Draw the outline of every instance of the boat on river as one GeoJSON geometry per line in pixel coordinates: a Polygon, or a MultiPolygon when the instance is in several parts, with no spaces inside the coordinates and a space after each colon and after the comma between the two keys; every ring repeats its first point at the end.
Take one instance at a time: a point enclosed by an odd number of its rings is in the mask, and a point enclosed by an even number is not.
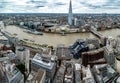
{"type": "Polygon", "coordinates": [[[32,34],[39,35],[43,35],[43,32],[39,32],[35,30],[36,31],[30,30],[25,30],[22,32],[26,32],[32,34]]]}

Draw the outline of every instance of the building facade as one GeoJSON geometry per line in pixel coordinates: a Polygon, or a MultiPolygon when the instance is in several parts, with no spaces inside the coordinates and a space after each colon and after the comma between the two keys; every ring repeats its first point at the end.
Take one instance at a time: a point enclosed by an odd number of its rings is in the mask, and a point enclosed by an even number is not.
{"type": "Polygon", "coordinates": [[[25,62],[25,66],[27,69],[28,74],[29,72],[29,60],[30,54],[30,50],[24,47],[20,46],[16,46],[16,54],[21,61],[25,62]]]}
{"type": "Polygon", "coordinates": [[[50,78],[52,82],[53,80],[53,79],[56,69],[56,63],[50,61],[46,59],[45,59],[38,54],[36,54],[33,58],[31,62],[31,69],[34,71],[38,71],[38,69],[42,69],[46,70],[46,74],[47,78],[50,78]]]}
{"type": "Polygon", "coordinates": [[[24,77],[22,73],[15,67],[15,64],[11,63],[9,59],[10,58],[5,57],[4,58],[0,58],[0,83],[24,83],[24,77]]]}

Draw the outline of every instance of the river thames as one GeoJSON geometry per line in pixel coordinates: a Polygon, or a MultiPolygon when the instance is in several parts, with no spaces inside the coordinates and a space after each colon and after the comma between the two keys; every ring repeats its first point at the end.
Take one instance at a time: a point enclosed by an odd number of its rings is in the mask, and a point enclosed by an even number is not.
{"type": "MultiPolygon", "coordinates": [[[[25,30],[16,26],[6,26],[4,30],[9,32],[13,34],[17,34],[17,37],[20,39],[26,39],[33,40],[36,42],[34,43],[42,44],[46,44],[50,45],[55,46],[59,44],[66,44],[64,45],[68,46],[72,44],[78,39],[95,38],[97,36],[95,36],[91,33],[78,33],[68,34],[65,36],[61,36],[61,34],[47,33],[43,33],[43,35],[37,35],[31,34],[24,32],[23,31],[25,30]]],[[[103,35],[107,36],[111,36],[115,38],[119,35],[120,35],[120,29],[112,29],[104,31],[100,31],[103,35]]]]}

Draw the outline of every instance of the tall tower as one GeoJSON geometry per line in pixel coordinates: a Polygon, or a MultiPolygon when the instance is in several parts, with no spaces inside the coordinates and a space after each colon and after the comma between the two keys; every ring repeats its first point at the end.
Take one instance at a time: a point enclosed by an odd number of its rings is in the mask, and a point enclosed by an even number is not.
{"type": "Polygon", "coordinates": [[[68,20],[68,24],[71,25],[72,25],[73,16],[72,11],[72,4],[71,0],[70,0],[69,9],[68,20]]]}

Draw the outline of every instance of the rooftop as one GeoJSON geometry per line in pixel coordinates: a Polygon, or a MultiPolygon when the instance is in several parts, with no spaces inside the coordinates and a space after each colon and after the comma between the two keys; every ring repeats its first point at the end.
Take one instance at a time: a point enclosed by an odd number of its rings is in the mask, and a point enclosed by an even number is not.
{"type": "Polygon", "coordinates": [[[106,83],[106,82],[110,82],[112,78],[113,79],[116,77],[117,73],[110,65],[106,64],[101,64],[103,65],[95,65],[93,69],[94,73],[97,78],[99,77],[99,79],[101,79],[106,83]],[[96,72],[96,73],[95,74],[95,72],[96,72]]]}
{"type": "Polygon", "coordinates": [[[81,64],[76,63],[75,66],[75,70],[81,70],[81,64]]]}
{"type": "MultiPolygon", "coordinates": [[[[1,58],[0,61],[0,69],[3,75],[1,76],[4,76],[8,78],[9,80],[13,80],[16,76],[17,74],[21,74],[22,75],[19,70],[15,67],[15,64],[11,63],[8,58],[4,57],[5,58],[1,58]],[[4,72],[6,73],[3,73],[4,72]],[[5,76],[5,74],[6,74],[6,75],[5,76]]],[[[20,78],[19,77],[19,79],[20,79],[20,78]]]]}
{"type": "Polygon", "coordinates": [[[107,52],[113,53],[113,48],[110,46],[106,46],[105,48],[107,52]]]}
{"type": "Polygon", "coordinates": [[[72,57],[71,53],[70,52],[69,48],[68,48],[63,45],[59,45],[58,47],[57,45],[56,56],[60,59],[71,59],[72,57]]]}
{"type": "Polygon", "coordinates": [[[40,83],[43,78],[44,75],[45,77],[45,70],[39,69],[37,75],[35,76],[35,80],[39,83],[40,83]]]}
{"type": "Polygon", "coordinates": [[[31,72],[28,77],[26,81],[26,83],[30,83],[31,82],[32,83],[36,74],[38,73],[34,71],[31,71],[31,72]]]}
{"type": "Polygon", "coordinates": [[[57,72],[56,77],[55,75],[54,83],[63,83],[64,76],[66,67],[65,66],[61,66],[57,72]]]}
{"type": "Polygon", "coordinates": [[[116,59],[120,61],[120,56],[117,56],[116,59]]]}
{"type": "Polygon", "coordinates": [[[46,73],[45,70],[39,69],[38,72],[32,71],[31,72],[28,77],[26,83],[34,83],[36,81],[39,83],[40,83],[41,79],[42,81],[43,75],[44,77],[46,73]]]}
{"type": "Polygon", "coordinates": [[[1,32],[0,34],[0,40],[8,40],[1,32]]]}
{"type": "Polygon", "coordinates": [[[51,70],[53,68],[54,64],[55,63],[48,61],[50,60],[46,60],[39,55],[41,54],[36,54],[33,58],[32,62],[39,65],[43,67],[51,70]]]}
{"type": "Polygon", "coordinates": [[[89,66],[87,67],[82,69],[83,73],[84,75],[85,73],[85,77],[83,77],[83,81],[85,81],[85,83],[94,83],[95,81],[91,71],[89,66]]]}
{"type": "Polygon", "coordinates": [[[16,36],[6,31],[3,32],[3,33],[12,38],[16,37],[16,36]]]}
{"type": "Polygon", "coordinates": [[[7,52],[9,59],[12,59],[10,60],[15,59],[17,58],[17,55],[13,52],[10,50],[7,51],[7,52]]]}

